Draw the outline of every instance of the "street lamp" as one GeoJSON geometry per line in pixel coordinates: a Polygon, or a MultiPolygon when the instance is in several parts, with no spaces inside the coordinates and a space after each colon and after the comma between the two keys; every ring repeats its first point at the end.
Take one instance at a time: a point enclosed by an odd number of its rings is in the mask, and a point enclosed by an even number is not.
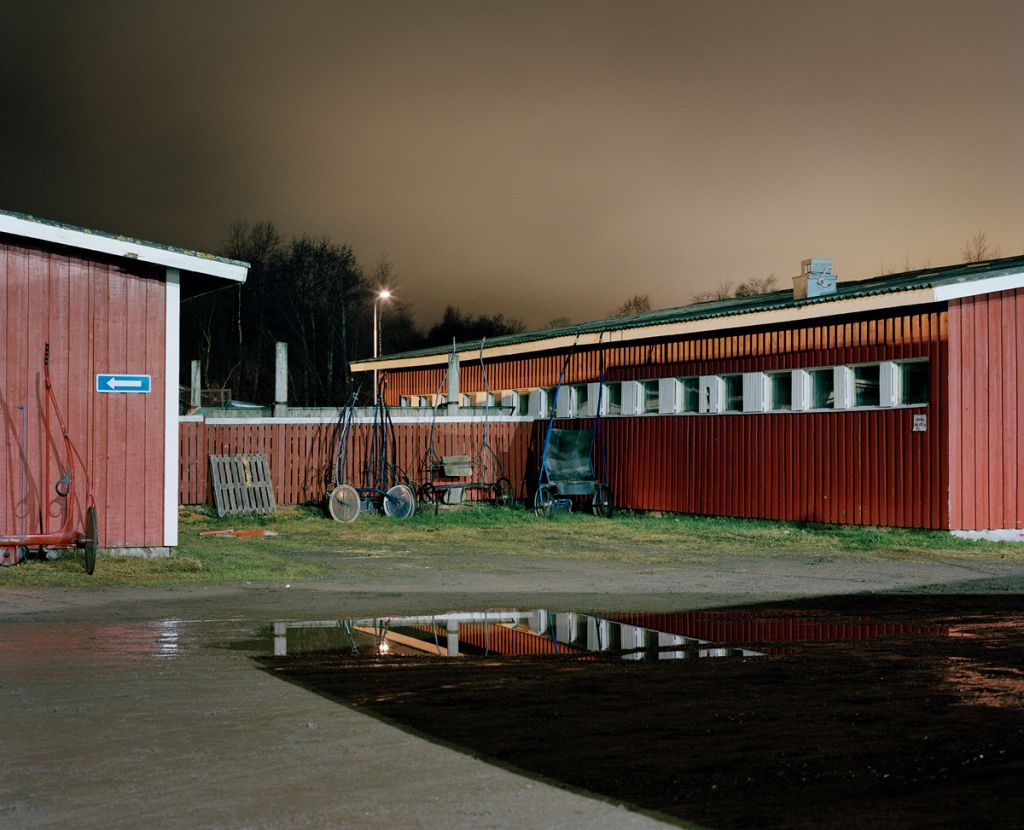
{"type": "MultiPolygon", "coordinates": [[[[392,296],[391,290],[382,287],[376,294],[373,305],[373,356],[374,362],[379,357],[380,347],[380,320],[378,308],[378,304],[382,301],[388,301],[392,296]]],[[[378,371],[376,367],[373,370],[373,401],[376,405],[378,392],[378,371]]]]}

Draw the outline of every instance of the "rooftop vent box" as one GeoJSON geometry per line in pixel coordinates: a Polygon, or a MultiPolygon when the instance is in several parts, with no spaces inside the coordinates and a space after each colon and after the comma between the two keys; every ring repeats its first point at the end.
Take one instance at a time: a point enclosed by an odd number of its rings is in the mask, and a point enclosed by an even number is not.
{"type": "Polygon", "coordinates": [[[832,271],[832,261],[828,259],[811,258],[803,260],[801,264],[801,274],[794,278],[794,299],[800,299],[811,298],[834,294],[836,290],[837,277],[832,271]]]}

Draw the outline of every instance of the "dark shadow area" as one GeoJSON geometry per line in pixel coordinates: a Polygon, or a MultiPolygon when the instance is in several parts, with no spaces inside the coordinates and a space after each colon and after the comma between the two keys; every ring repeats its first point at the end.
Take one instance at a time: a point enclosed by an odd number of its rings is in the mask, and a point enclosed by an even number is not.
{"type": "Polygon", "coordinates": [[[463,751],[565,785],[680,820],[712,827],[1017,827],[1024,812],[1024,653],[1023,612],[1019,596],[861,595],[679,614],[608,614],[603,617],[697,638],[718,631],[717,644],[758,651],[768,656],[721,659],[635,660],[579,649],[542,656],[463,655],[457,658],[382,655],[371,649],[308,652],[258,661],[266,671],[337,701],[463,751]]]}

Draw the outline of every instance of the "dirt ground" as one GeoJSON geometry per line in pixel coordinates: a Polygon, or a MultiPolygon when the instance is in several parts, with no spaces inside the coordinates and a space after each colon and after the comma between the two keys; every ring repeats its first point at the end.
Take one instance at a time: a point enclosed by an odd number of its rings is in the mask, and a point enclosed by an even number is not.
{"type": "Polygon", "coordinates": [[[0,729],[8,765],[0,777],[0,822],[6,827],[76,826],[83,827],[654,827],[665,821],[691,826],[803,826],[828,822],[832,803],[849,826],[951,825],[945,814],[1013,827],[1024,810],[1006,776],[1020,777],[1021,709],[1012,684],[1021,669],[1019,641],[961,638],[963,643],[897,640],[880,649],[840,648],[823,660],[824,646],[806,644],[766,662],[718,660],[669,665],[539,668],[529,661],[501,673],[503,693],[480,694],[499,676],[477,661],[461,661],[453,684],[450,666],[385,674],[367,663],[336,687],[308,681],[298,664],[287,683],[244,646],[274,621],[508,607],[603,611],[676,611],[796,602],[864,614],[849,603],[874,602],[872,613],[936,620],[966,617],[1019,631],[1013,612],[1024,590],[1024,562],[985,558],[852,554],[725,555],[654,567],[467,553],[422,555],[413,550],[386,555],[308,554],[330,564],[326,578],[302,584],[204,586],[161,590],[0,590],[0,729]],[[1011,682],[1007,706],[966,703],[958,683],[938,679],[940,666],[985,672],[1011,682]],[[606,751],[566,757],[552,751],[580,733],[606,751]],[[773,765],[759,763],[793,733],[800,739],[773,765]],[[381,683],[416,706],[382,705],[381,683]],[[648,760],[679,756],[670,781],[648,760]],[[936,690],[927,709],[905,693],[915,687],[936,690]],[[858,599],[852,596],[889,593],[917,598],[858,599]],[[579,689],[605,689],[580,705],[579,689]],[[849,754],[868,766],[840,764],[849,754]],[[941,737],[924,726],[942,721],[941,737]]]}

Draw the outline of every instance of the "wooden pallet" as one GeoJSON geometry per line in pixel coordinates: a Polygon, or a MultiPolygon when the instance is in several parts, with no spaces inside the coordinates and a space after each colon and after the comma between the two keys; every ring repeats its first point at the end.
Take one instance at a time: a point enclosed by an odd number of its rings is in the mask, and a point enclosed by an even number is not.
{"type": "Polygon", "coordinates": [[[277,512],[267,457],[264,453],[240,455],[210,455],[211,479],[218,514],[221,518],[228,514],[249,513],[267,514],[277,512]]]}

